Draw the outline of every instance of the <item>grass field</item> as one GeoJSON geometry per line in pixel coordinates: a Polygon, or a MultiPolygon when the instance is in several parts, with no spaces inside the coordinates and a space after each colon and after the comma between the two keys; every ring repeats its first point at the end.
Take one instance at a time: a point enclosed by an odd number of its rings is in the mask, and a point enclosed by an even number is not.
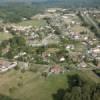
{"type": "Polygon", "coordinates": [[[67,79],[66,75],[52,75],[50,76],[46,79],[40,76],[39,73],[27,72],[23,73],[19,71],[11,70],[13,71],[10,71],[4,74],[5,75],[0,75],[0,94],[3,94],[11,97],[20,99],[21,100],[53,100],[52,97],[53,94],[57,92],[56,91],[60,88],[64,88],[67,87],[67,79]],[[20,83],[24,84],[21,86],[17,85],[20,83]],[[9,90],[14,89],[11,91],[9,90]]]}
{"type": "Polygon", "coordinates": [[[36,27],[45,26],[47,24],[46,21],[42,20],[26,20],[28,21],[23,21],[17,24],[22,26],[26,26],[33,25],[31,26],[36,27]]]}
{"type": "Polygon", "coordinates": [[[83,71],[81,71],[80,75],[84,77],[86,76],[88,80],[95,81],[93,82],[99,83],[100,81],[100,77],[96,75],[93,71],[87,70],[83,71]]]}
{"type": "Polygon", "coordinates": [[[0,41],[6,40],[13,37],[12,36],[12,35],[8,33],[4,33],[0,32],[0,41]]]}
{"type": "Polygon", "coordinates": [[[67,76],[67,75],[71,75],[77,73],[83,78],[88,80],[89,81],[93,81],[98,82],[99,79],[90,71],[89,72],[87,71],[74,71],[66,72],[65,74],[53,75],[49,76],[46,78],[42,77],[39,72],[35,73],[33,72],[27,71],[23,73],[20,71],[12,70],[8,72],[0,75],[0,94],[2,94],[8,96],[12,98],[17,98],[19,100],[53,100],[53,94],[57,93],[57,90],[62,89],[66,89],[68,87],[67,76]]]}

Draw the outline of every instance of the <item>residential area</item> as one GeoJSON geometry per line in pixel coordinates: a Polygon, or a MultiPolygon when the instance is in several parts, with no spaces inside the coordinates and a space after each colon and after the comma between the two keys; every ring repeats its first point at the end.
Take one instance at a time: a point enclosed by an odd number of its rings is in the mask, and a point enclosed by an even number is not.
{"type": "MultiPolygon", "coordinates": [[[[48,86],[51,86],[50,80],[54,81],[54,87],[58,89],[59,85],[55,85],[60,82],[63,86],[65,84],[64,80],[66,79],[66,74],[76,73],[77,72],[80,74],[84,75],[86,74],[89,78],[94,80],[98,83],[100,80],[100,72],[99,74],[95,71],[100,70],[100,10],[98,9],[93,8],[89,9],[83,8],[74,9],[52,8],[48,8],[48,9],[43,12],[44,13],[39,13],[33,16],[29,19],[24,18],[24,20],[18,23],[12,23],[6,24],[1,22],[0,25],[0,80],[1,82],[3,76],[8,82],[12,83],[12,87],[7,83],[7,87],[4,81],[0,87],[2,91],[2,92],[0,90],[0,93],[6,93],[7,95],[11,95],[16,98],[17,96],[21,97],[22,98],[19,100],[24,100],[24,99],[25,98],[20,95],[24,95],[23,91],[27,91],[26,96],[28,92],[28,91],[22,88],[25,86],[26,89],[30,88],[27,84],[31,85],[34,84],[34,88],[39,86],[41,90],[41,86],[40,83],[42,84],[43,82],[43,87],[49,90],[48,86]],[[40,82],[38,84],[33,82],[35,80],[40,82]],[[3,86],[6,86],[7,90],[5,91],[3,86]],[[9,79],[10,75],[12,78],[7,80],[7,76],[9,79]],[[46,84],[44,80],[48,80],[46,84]],[[16,82],[13,82],[13,78],[16,82]],[[19,93],[17,95],[17,89],[19,93]],[[62,80],[59,79],[62,77],[62,80]],[[56,79],[57,77],[57,80],[53,80],[56,79]],[[28,83],[31,82],[32,80],[32,83],[28,83]]],[[[29,94],[30,97],[33,96],[37,97],[37,100],[52,100],[51,97],[43,99],[44,98],[44,94],[42,92],[42,99],[38,96],[38,92],[40,93],[43,91],[39,90],[41,91],[36,90],[36,94],[29,94]]],[[[27,95],[25,100],[31,100],[27,95]]],[[[47,92],[49,96],[51,92],[47,92]]],[[[54,88],[51,88],[52,92],[54,88]]],[[[45,89],[44,92],[46,92],[45,89]]]]}

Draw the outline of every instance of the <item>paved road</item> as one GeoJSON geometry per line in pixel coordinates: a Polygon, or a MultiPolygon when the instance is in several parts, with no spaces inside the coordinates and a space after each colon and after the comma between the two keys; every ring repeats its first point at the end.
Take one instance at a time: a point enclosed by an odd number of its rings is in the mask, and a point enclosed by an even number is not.
{"type": "Polygon", "coordinates": [[[82,12],[81,14],[86,22],[87,23],[94,26],[97,31],[97,33],[94,33],[97,35],[98,34],[99,37],[100,35],[100,29],[97,24],[88,14],[86,15],[85,16],[82,12]]]}
{"type": "Polygon", "coordinates": [[[89,15],[86,15],[86,17],[97,30],[99,33],[100,31],[100,30],[96,22],[94,21],[93,20],[89,15]]]}

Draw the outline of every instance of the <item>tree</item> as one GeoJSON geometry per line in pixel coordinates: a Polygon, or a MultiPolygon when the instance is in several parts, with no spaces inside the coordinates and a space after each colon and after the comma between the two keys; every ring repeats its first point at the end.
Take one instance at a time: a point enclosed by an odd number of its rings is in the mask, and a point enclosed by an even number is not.
{"type": "Polygon", "coordinates": [[[98,64],[98,60],[94,59],[93,62],[93,63],[96,67],[98,64]]]}
{"type": "Polygon", "coordinates": [[[25,46],[26,42],[27,41],[23,38],[25,37],[18,36],[16,36],[14,37],[9,40],[10,42],[11,47],[14,47],[25,46]]]}
{"type": "Polygon", "coordinates": [[[71,100],[81,100],[82,99],[81,96],[82,98],[81,94],[82,96],[81,91],[81,87],[78,87],[76,86],[72,88],[71,95],[71,100]]]}
{"type": "Polygon", "coordinates": [[[98,84],[94,83],[93,81],[91,82],[84,79],[81,79],[80,76],[75,74],[76,75],[71,75],[68,79],[69,83],[68,81],[70,88],[69,86],[66,90],[65,88],[65,92],[61,92],[60,90],[60,94],[62,94],[61,97],[58,93],[58,90],[56,96],[61,99],[57,99],[57,98],[53,100],[100,100],[100,83],[98,84]]]}
{"type": "Polygon", "coordinates": [[[72,75],[70,76],[69,74],[68,79],[68,83],[70,88],[74,87],[75,86],[82,86],[84,82],[80,77],[78,74],[74,74],[76,75],[72,75]]]}

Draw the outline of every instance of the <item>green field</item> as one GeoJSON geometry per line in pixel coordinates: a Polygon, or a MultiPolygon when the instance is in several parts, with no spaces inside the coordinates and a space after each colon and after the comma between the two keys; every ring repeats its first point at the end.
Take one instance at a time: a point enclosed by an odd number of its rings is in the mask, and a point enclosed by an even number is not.
{"type": "Polygon", "coordinates": [[[10,38],[12,38],[12,35],[8,33],[6,33],[0,32],[0,41],[7,40],[10,38]]]}
{"type": "Polygon", "coordinates": [[[62,88],[66,88],[67,86],[67,79],[66,74],[58,75],[52,75],[45,79],[45,78],[40,76],[39,73],[27,72],[23,73],[19,71],[11,70],[13,71],[10,71],[4,74],[5,75],[0,75],[0,94],[3,94],[9,96],[13,98],[16,98],[22,100],[53,100],[52,97],[53,94],[57,92],[58,89],[62,88]],[[17,84],[21,84],[20,83],[24,85],[20,86],[17,84]],[[9,90],[13,89],[12,90],[12,91],[9,90]]]}
{"type": "Polygon", "coordinates": [[[91,82],[93,81],[98,82],[100,82],[98,77],[95,75],[90,71],[71,71],[67,72],[64,74],[55,75],[51,75],[46,78],[42,77],[40,73],[38,72],[36,73],[28,71],[24,72],[24,73],[18,70],[17,71],[15,70],[11,70],[6,73],[0,75],[0,94],[1,94],[11,97],[11,98],[15,98],[19,100],[53,100],[53,94],[56,94],[57,92],[57,90],[62,89],[66,89],[68,87],[67,76],[67,75],[71,75],[77,73],[82,77],[80,78],[86,79],[91,82]]]}
{"type": "Polygon", "coordinates": [[[30,26],[36,27],[45,26],[47,24],[45,20],[39,20],[35,19],[37,20],[31,20],[23,21],[17,24],[23,26],[27,26],[32,25],[30,26]]]}

